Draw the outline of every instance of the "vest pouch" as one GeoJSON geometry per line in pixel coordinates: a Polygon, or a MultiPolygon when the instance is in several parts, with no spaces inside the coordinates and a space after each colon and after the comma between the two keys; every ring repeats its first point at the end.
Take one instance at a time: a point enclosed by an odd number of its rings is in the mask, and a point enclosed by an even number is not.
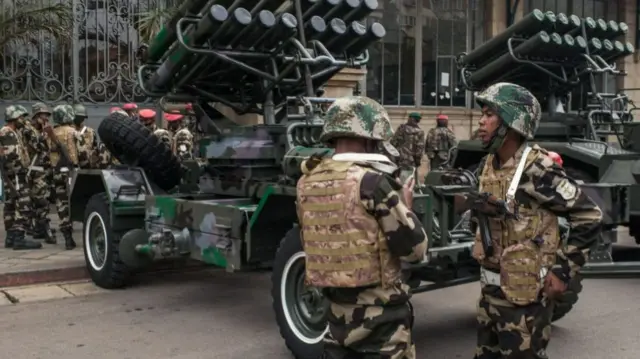
{"type": "Polygon", "coordinates": [[[539,276],[542,268],[542,258],[539,247],[529,239],[524,242],[509,246],[503,251],[500,262],[500,266],[501,288],[507,300],[513,304],[521,306],[528,305],[537,301],[539,293],[542,288],[542,278],[539,276]]]}

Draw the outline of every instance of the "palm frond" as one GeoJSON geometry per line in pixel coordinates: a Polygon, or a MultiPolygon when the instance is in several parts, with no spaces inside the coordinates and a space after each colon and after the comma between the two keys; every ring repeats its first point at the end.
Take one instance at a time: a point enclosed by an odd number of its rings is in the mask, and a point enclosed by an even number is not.
{"type": "Polygon", "coordinates": [[[169,8],[160,8],[152,9],[148,11],[137,14],[137,26],[142,42],[149,43],[160,31],[168,19],[169,19],[176,13],[177,9],[174,6],[169,8]]]}
{"type": "Polygon", "coordinates": [[[0,14],[0,49],[6,45],[11,43],[18,44],[36,43],[40,42],[43,36],[46,36],[58,39],[68,39],[72,37],[73,23],[73,12],[70,3],[66,1],[57,4],[47,5],[43,5],[33,0],[24,0],[20,1],[15,1],[13,9],[5,7],[0,14]]]}

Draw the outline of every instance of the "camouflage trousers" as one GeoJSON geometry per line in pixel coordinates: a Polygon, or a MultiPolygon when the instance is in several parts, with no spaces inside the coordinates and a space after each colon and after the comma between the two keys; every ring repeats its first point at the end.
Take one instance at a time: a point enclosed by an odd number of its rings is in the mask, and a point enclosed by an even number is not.
{"type": "Polygon", "coordinates": [[[384,289],[380,287],[360,288],[337,288],[325,289],[324,293],[331,305],[328,315],[329,331],[324,339],[325,351],[325,358],[336,359],[415,359],[416,355],[411,333],[413,321],[413,310],[409,302],[408,286],[403,285],[395,289],[384,289]]]}
{"type": "Polygon", "coordinates": [[[507,301],[499,287],[488,285],[483,288],[481,297],[478,302],[477,309],[477,319],[478,323],[475,359],[544,359],[548,358],[546,351],[550,338],[553,305],[543,298],[538,302],[525,306],[515,306],[507,301]]]}
{"type": "Polygon", "coordinates": [[[34,223],[40,223],[48,221],[49,207],[49,202],[51,195],[51,184],[47,180],[47,174],[44,172],[32,172],[29,179],[29,184],[32,212],[32,219],[34,223]]]}
{"type": "Polygon", "coordinates": [[[53,179],[55,194],[55,202],[56,208],[60,222],[59,226],[60,232],[64,233],[72,231],[72,224],[70,218],[69,196],[68,189],[69,172],[54,172],[53,179]]]}
{"type": "Polygon", "coordinates": [[[7,231],[18,231],[25,232],[29,226],[29,221],[31,217],[31,212],[30,203],[31,201],[27,184],[26,175],[14,176],[8,176],[13,183],[17,191],[17,194],[8,189],[6,183],[4,186],[4,200],[3,217],[5,229],[7,231]]]}

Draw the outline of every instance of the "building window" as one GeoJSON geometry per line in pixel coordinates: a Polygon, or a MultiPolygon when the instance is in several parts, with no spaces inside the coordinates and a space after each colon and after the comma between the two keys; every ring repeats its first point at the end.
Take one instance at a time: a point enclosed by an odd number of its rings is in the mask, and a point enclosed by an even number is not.
{"type": "Polygon", "coordinates": [[[458,74],[455,65],[455,57],[473,46],[474,42],[480,42],[484,40],[482,22],[476,23],[480,18],[483,0],[381,0],[379,8],[367,21],[378,21],[384,25],[387,33],[384,39],[369,48],[370,60],[367,66],[366,94],[385,105],[406,106],[466,106],[466,93],[458,84],[458,74]],[[416,64],[416,58],[422,58],[421,64],[416,64]],[[417,88],[421,94],[415,94],[417,88]]]}
{"type": "MultiPolygon", "coordinates": [[[[601,18],[607,20],[621,21],[618,9],[619,0],[529,0],[527,10],[539,9],[545,11],[551,11],[558,13],[574,14],[580,17],[591,17],[595,19],[601,18]]],[[[598,92],[615,93],[618,91],[618,85],[615,76],[604,74],[595,75],[596,83],[596,88],[598,92]]],[[[587,92],[591,92],[591,88],[589,82],[584,82],[581,86],[575,89],[572,94],[570,109],[578,109],[584,107],[587,92]]]]}

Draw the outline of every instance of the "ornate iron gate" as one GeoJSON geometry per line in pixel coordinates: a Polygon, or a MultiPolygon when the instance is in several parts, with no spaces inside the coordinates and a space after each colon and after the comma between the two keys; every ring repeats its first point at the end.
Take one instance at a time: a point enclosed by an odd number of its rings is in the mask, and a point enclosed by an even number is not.
{"type": "Polygon", "coordinates": [[[146,102],[145,96],[141,92],[136,80],[137,61],[135,50],[158,30],[174,1],[170,0],[5,0],[0,3],[0,107],[19,102],[29,104],[38,101],[54,104],[62,102],[79,102],[100,107],[127,102],[146,102]]]}

